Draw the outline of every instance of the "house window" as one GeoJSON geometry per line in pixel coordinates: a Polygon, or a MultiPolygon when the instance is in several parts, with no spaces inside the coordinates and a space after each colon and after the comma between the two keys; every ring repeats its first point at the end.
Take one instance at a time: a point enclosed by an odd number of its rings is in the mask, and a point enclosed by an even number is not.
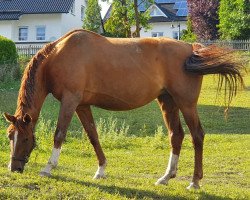
{"type": "Polygon", "coordinates": [[[75,0],[73,0],[73,1],[70,11],[72,15],[75,15],[75,0]]]}
{"type": "Polygon", "coordinates": [[[152,32],[151,35],[153,37],[163,37],[163,32],[152,32]]]}
{"type": "Polygon", "coordinates": [[[18,40],[21,41],[27,41],[28,39],[28,27],[19,27],[19,35],[18,40]]]}
{"type": "Polygon", "coordinates": [[[85,12],[85,6],[81,6],[81,20],[83,21],[84,20],[85,12]]]}
{"type": "Polygon", "coordinates": [[[45,26],[39,26],[37,27],[36,28],[36,40],[45,40],[45,26]]]}

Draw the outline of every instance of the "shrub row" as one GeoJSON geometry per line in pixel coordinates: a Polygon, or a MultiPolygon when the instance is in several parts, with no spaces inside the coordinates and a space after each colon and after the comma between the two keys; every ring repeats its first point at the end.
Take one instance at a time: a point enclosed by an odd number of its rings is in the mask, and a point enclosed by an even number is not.
{"type": "Polygon", "coordinates": [[[16,49],[15,43],[13,41],[2,36],[0,36],[0,64],[4,64],[15,63],[17,62],[18,55],[16,49]]]}

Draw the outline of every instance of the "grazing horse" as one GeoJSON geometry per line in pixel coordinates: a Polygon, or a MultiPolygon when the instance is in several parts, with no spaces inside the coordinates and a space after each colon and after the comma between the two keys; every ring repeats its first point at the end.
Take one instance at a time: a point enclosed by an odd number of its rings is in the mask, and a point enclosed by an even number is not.
{"type": "Polygon", "coordinates": [[[195,152],[195,157],[193,178],[189,188],[199,188],[199,182],[203,175],[203,169],[202,162],[204,133],[197,112],[197,103],[201,87],[203,74],[220,74],[220,88],[224,80],[228,89],[229,102],[236,93],[238,87],[244,85],[241,71],[242,65],[230,56],[227,50],[216,47],[205,47],[199,44],[190,44],[167,38],[122,39],[114,38],[107,38],[85,30],[75,30],[47,45],[33,57],[26,68],[22,80],[18,98],[16,111],[13,116],[5,112],[5,117],[11,124],[7,130],[11,147],[11,156],[10,167],[11,171],[23,172],[24,167],[35,145],[35,137],[34,132],[41,108],[47,95],[51,93],[61,103],[57,125],[54,137],[54,145],[51,156],[46,166],[41,172],[41,176],[50,176],[52,168],[57,166],[62,144],[65,139],[67,129],[75,111],[76,112],[88,136],[97,156],[99,165],[94,177],[96,179],[104,177],[104,172],[107,162],[99,141],[93,117],[91,111],[91,105],[110,110],[123,111],[138,108],[157,98],[166,125],[168,129],[172,148],[168,165],[165,174],[155,184],[167,184],[170,178],[176,177],[178,160],[184,135],[179,116],[179,111],[182,112],[191,134],[195,152]]]}

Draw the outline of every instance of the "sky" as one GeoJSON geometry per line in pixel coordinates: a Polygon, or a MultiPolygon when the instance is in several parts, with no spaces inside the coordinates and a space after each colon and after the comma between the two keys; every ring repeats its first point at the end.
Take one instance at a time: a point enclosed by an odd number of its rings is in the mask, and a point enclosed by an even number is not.
{"type": "MultiPolygon", "coordinates": [[[[108,9],[110,4],[109,4],[105,2],[101,2],[103,1],[99,0],[99,4],[101,5],[102,9],[101,13],[102,17],[104,17],[108,9]]],[[[112,2],[111,0],[110,2],[112,2]]]]}

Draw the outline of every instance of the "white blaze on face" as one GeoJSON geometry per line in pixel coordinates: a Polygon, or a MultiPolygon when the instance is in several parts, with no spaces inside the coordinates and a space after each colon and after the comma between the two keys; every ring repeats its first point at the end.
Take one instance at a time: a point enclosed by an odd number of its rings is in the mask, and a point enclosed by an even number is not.
{"type": "Polygon", "coordinates": [[[13,154],[14,154],[16,147],[17,141],[18,131],[15,131],[14,135],[13,144],[13,154]]]}
{"type": "MultiPolygon", "coordinates": [[[[13,141],[13,148],[12,157],[14,155],[17,143],[17,141],[18,131],[15,131],[13,141]]],[[[12,160],[11,158],[8,166],[8,169],[11,170],[11,166],[12,160]]]]}

